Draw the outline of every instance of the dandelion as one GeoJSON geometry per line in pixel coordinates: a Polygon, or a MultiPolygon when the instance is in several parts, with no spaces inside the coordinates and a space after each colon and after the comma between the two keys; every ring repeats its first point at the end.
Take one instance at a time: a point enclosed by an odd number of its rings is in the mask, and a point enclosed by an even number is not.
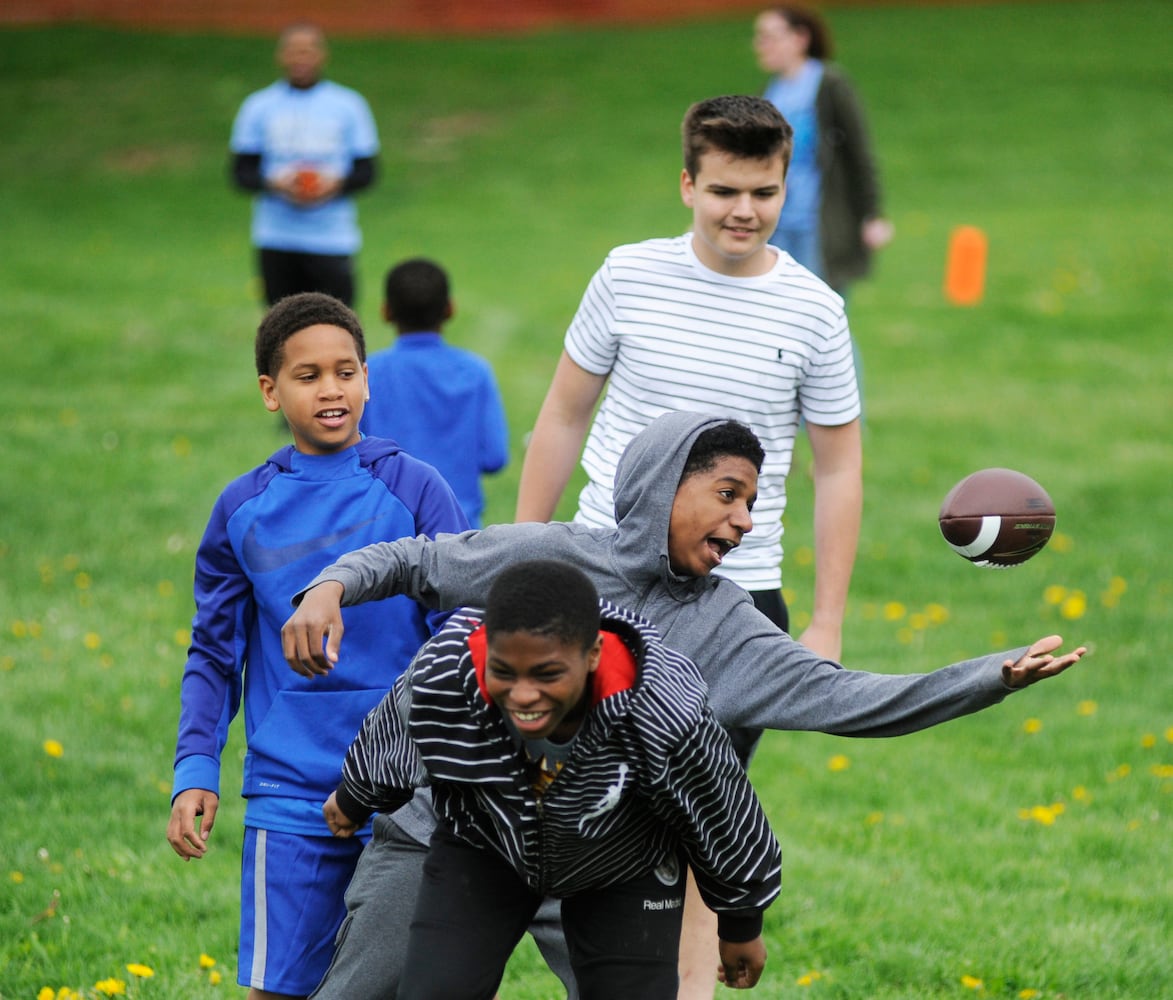
{"type": "Polygon", "coordinates": [[[154,970],[148,966],[138,963],[129,963],[126,967],[129,974],[138,978],[150,978],[154,976],[154,970]]]}
{"type": "Polygon", "coordinates": [[[200,969],[210,969],[214,967],[216,963],[215,959],[205,953],[201,953],[198,961],[200,969]]]}
{"type": "Polygon", "coordinates": [[[1059,607],[1060,615],[1069,620],[1075,620],[1083,617],[1087,609],[1087,601],[1086,596],[1082,591],[1076,590],[1068,594],[1059,607]]]}
{"type": "Polygon", "coordinates": [[[186,457],[190,455],[192,450],[192,446],[190,440],[182,434],[172,440],[172,451],[178,457],[186,457]]]}
{"type": "Polygon", "coordinates": [[[1153,764],[1150,768],[1150,773],[1156,777],[1163,779],[1168,779],[1173,778],[1173,765],[1165,764],[1153,764]]]}
{"type": "Polygon", "coordinates": [[[907,612],[906,606],[902,603],[897,601],[889,601],[883,607],[883,616],[885,621],[893,622],[898,621],[904,618],[907,612]]]}
{"type": "Polygon", "coordinates": [[[92,585],[92,577],[88,573],[81,571],[76,574],[74,578],[74,583],[77,589],[82,590],[88,590],[92,585]]]}
{"type": "Polygon", "coordinates": [[[55,992],[50,986],[45,986],[38,991],[37,1000],[55,1000],[55,992]]]}
{"type": "Polygon", "coordinates": [[[1119,780],[1128,777],[1131,773],[1131,764],[1125,763],[1117,766],[1108,776],[1108,780],[1119,780]]]}
{"type": "Polygon", "coordinates": [[[157,585],[157,591],[160,597],[170,597],[175,595],[175,588],[174,583],[170,580],[161,580],[157,585]]]}
{"type": "Polygon", "coordinates": [[[1173,727],[1167,728],[1164,733],[1164,737],[1167,742],[1173,743],[1173,727]]]}
{"type": "Polygon", "coordinates": [[[25,879],[23,872],[13,870],[9,874],[9,878],[12,883],[18,885],[23,883],[25,879]]]}
{"type": "Polygon", "coordinates": [[[962,985],[968,989],[977,990],[981,990],[985,987],[983,981],[979,978],[969,975],[963,975],[960,980],[962,985]]]}
{"type": "Polygon", "coordinates": [[[1043,727],[1043,723],[1040,719],[1034,718],[1027,718],[1023,724],[1023,731],[1031,736],[1041,731],[1043,727]]]}
{"type": "Polygon", "coordinates": [[[43,750],[49,756],[55,758],[61,758],[64,753],[64,747],[57,739],[46,739],[43,743],[43,750]]]}
{"type": "Polygon", "coordinates": [[[1143,749],[1150,749],[1156,746],[1157,740],[1156,736],[1153,734],[1143,734],[1140,743],[1143,749]]]}
{"type": "Polygon", "coordinates": [[[94,988],[97,992],[109,997],[119,995],[124,995],[126,992],[126,983],[119,979],[112,977],[95,983],[94,988]]]}
{"type": "Polygon", "coordinates": [[[99,634],[91,631],[86,633],[83,640],[83,644],[87,650],[94,651],[100,648],[102,640],[99,634]]]}
{"type": "Polygon", "coordinates": [[[1032,988],[1025,988],[1018,993],[1019,1000],[1034,1000],[1042,995],[1040,990],[1032,988]]]}
{"type": "Polygon", "coordinates": [[[796,984],[800,986],[807,987],[811,985],[815,982],[823,978],[822,973],[816,970],[811,971],[801,976],[796,980],[796,984]]]}
{"type": "Polygon", "coordinates": [[[1067,595],[1067,589],[1060,585],[1053,585],[1046,586],[1043,593],[1043,600],[1047,605],[1057,606],[1063,602],[1067,595]]]}
{"type": "Polygon", "coordinates": [[[190,630],[183,628],[176,630],[173,636],[174,645],[181,647],[186,647],[190,645],[190,630]]]}
{"type": "Polygon", "coordinates": [[[218,985],[222,980],[222,974],[217,970],[212,970],[209,974],[208,980],[211,985],[218,985]]]}
{"type": "Polygon", "coordinates": [[[949,620],[950,614],[947,608],[938,603],[930,603],[925,607],[925,612],[931,624],[936,625],[943,624],[949,620]]]}
{"type": "Polygon", "coordinates": [[[16,620],[11,623],[11,630],[13,637],[19,639],[28,637],[29,631],[27,623],[21,620],[16,620]]]}
{"type": "Polygon", "coordinates": [[[828,767],[830,771],[837,772],[844,771],[850,767],[850,760],[846,755],[838,754],[831,757],[828,762],[828,767]]]}
{"type": "Polygon", "coordinates": [[[1077,785],[1072,792],[1072,797],[1077,801],[1086,803],[1091,801],[1091,796],[1086,787],[1082,785],[1077,785]]]}
{"type": "Polygon", "coordinates": [[[866,824],[870,826],[874,826],[883,823],[884,819],[884,813],[879,811],[875,811],[868,814],[865,820],[866,824]]]}
{"type": "Polygon", "coordinates": [[[1093,700],[1081,700],[1076,707],[1077,714],[1083,717],[1089,717],[1095,714],[1098,709],[1098,703],[1093,700]]]}
{"type": "Polygon", "coordinates": [[[1049,543],[1052,550],[1057,552],[1064,553],[1071,551],[1074,546],[1073,538],[1065,533],[1056,531],[1052,536],[1049,543]]]}
{"type": "Polygon", "coordinates": [[[804,545],[799,547],[794,554],[797,565],[802,566],[808,566],[813,565],[814,559],[814,554],[812,548],[804,545]]]}

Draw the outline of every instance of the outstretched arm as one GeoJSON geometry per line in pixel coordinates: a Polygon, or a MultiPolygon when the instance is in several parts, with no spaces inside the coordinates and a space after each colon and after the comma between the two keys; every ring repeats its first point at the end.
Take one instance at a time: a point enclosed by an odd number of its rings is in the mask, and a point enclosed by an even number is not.
{"type": "Polygon", "coordinates": [[[578,365],[564,350],[538,416],[525,457],[521,473],[515,521],[550,521],[582,450],[594,406],[602,392],[607,377],[590,373],[578,365]]]}
{"type": "Polygon", "coordinates": [[[313,587],[304,594],[296,611],[284,624],[281,631],[283,655],[291,668],[300,675],[310,677],[329,673],[337,662],[344,628],[341,612],[341,602],[344,591],[342,584],[330,579],[313,587]]]}

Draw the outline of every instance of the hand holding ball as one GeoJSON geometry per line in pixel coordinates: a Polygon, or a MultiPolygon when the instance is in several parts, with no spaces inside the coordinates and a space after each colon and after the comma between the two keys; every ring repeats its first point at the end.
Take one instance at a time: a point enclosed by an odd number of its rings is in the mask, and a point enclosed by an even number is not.
{"type": "Polygon", "coordinates": [[[957,483],[944,499],[939,514],[939,526],[945,540],[955,552],[977,565],[988,567],[1008,567],[1025,562],[1044,547],[1054,531],[1055,508],[1046,491],[1030,477],[1011,469],[989,468],[971,474],[957,483]]]}

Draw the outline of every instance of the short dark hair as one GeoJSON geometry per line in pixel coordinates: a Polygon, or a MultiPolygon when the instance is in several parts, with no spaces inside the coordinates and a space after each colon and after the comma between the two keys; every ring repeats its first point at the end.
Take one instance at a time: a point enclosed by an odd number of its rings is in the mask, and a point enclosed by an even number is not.
{"type": "Polygon", "coordinates": [[[388,272],[385,279],[385,305],[387,314],[401,332],[438,331],[445,319],[450,300],[448,276],[442,267],[430,260],[423,258],[413,258],[399,263],[388,272]]]}
{"type": "Polygon", "coordinates": [[[687,457],[681,476],[681,482],[694,474],[712,469],[719,459],[729,456],[746,458],[760,472],[766,454],[755,433],[747,426],[735,420],[730,420],[707,429],[697,436],[687,457]]]}
{"type": "Polygon", "coordinates": [[[696,179],[700,158],[704,153],[715,150],[743,159],[767,160],[781,153],[785,173],[788,168],[793,148],[793,129],[773,104],[762,97],[732,95],[713,98],[692,104],[682,121],[682,135],[684,166],[690,177],[696,179]]]}
{"type": "Polygon", "coordinates": [[[360,361],[366,362],[365,340],[361,324],[356,314],[342,302],[330,295],[316,292],[305,292],[282,298],[269,309],[259,325],[255,342],[255,362],[258,376],[266,375],[274,376],[281,366],[285,342],[296,333],[314,325],[331,325],[347,331],[352,335],[360,361]]]}
{"type": "Polygon", "coordinates": [[[575,643],[585,650],[597,640],[600,626],[599,598],[593,583],[581,570],[567,563],[555,560],[528,560],[509,566],[496,577],[489,590],[485,609],[484,624],[489,640],[497,633],[527,632],[553,637],[565,643],[575,643]]]}
{"type": "Polygon", "coordinates": [[[811,59],[828,60],[833,57],[834,48],[830,30],[826,22],[818,12],[804,5],[784,3],[772,6],[768,10],[779,15],[794,29],[806,32],[809,38],[807,54],[811,59]]]}

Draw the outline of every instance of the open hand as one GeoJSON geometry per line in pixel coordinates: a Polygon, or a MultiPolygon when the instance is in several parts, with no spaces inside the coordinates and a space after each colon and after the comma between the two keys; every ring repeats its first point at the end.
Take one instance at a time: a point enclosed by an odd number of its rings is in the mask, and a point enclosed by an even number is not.
{"type": "Polygon", "coordinates": [[[1021,689],[1037,682],[1057,675],[1076,663],[1087,653],[1087,647],[1081,646],[1071,652],[1058,656],[1052,655],[1063,644],[1062,636],[1053,635],[1036,640],[1018,661],[1005,661],[1002,668],[1002,680],[1011,689],[1021,689]]]}

